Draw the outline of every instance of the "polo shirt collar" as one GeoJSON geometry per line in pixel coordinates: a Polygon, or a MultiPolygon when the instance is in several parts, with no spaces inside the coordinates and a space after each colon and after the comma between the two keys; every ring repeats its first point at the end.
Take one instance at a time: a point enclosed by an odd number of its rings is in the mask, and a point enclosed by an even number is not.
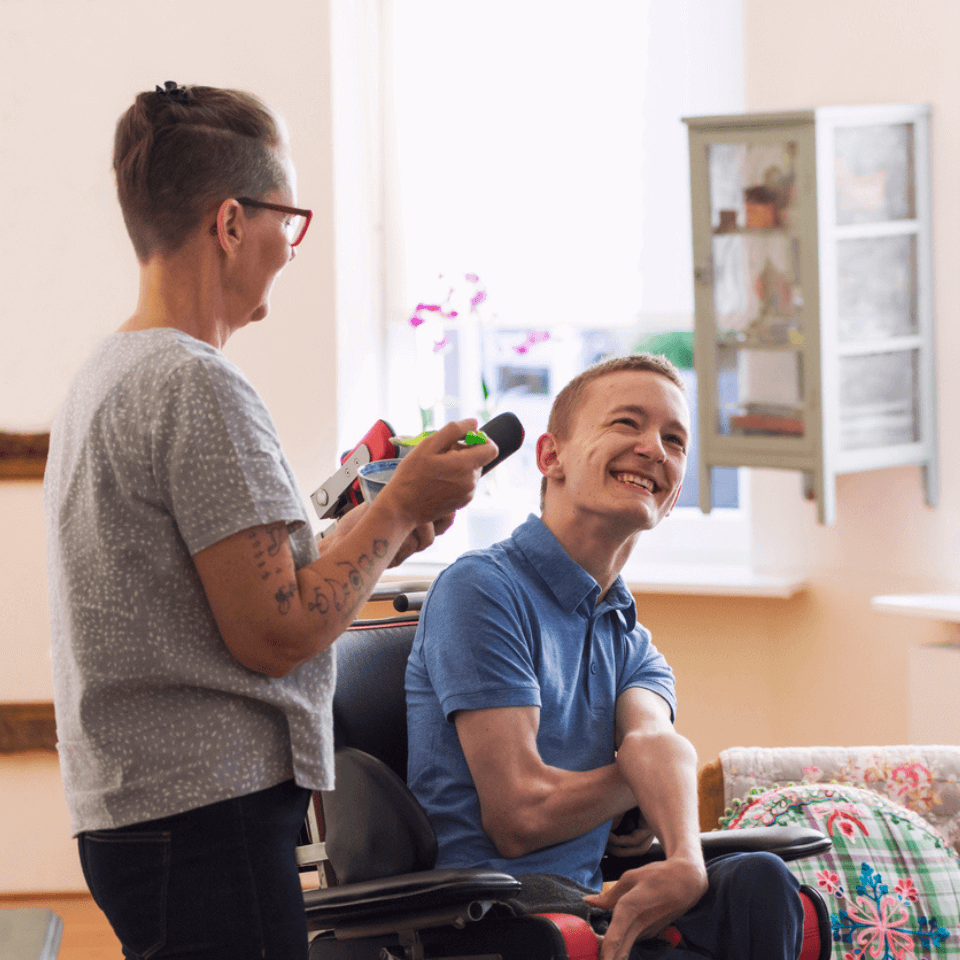
{"type": "MultiPolygon", "coordinates": [[[[594,578],[572,559],[546,525],[536,515],[532,514],[514,531],[513,539],[550,589],[564,613],[573,613],[585,599],[590,598],[590,609],[595,605],[600,588],[594,578]]],[[[627,630],[632,630],[636,622],[636,610],[634,601],[622,578],[618,576],[596,613],[614,610],[621,611],[627,630]]]]}

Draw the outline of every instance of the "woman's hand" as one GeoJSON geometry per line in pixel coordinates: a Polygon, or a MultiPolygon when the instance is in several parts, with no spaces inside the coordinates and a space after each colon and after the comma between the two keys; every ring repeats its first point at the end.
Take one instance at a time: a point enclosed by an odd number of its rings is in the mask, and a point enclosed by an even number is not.
{"type": "Polygon", "coordinates": [[[441,518],[435,522],[418,526],[410,535],[401,547],[389,565],[390,568],[398,566],[411,556],[428,548],[434,541],[436,537],[447,531],[454,521],[454,513],[446,517],[441,518]]]}
{"type": "Polygon", "coordinates": [[[393,476],[373,504],[398,511],[418,527],[428,524],[443,523],[472,499],[483,467],[494,459],[499,452],[495,443],[488,439],[486,443],[468,446],[460,442],[468,430],[476,429],[476,420],[466,419],[448,424],[424,440],[402,459],[393,476]]]}

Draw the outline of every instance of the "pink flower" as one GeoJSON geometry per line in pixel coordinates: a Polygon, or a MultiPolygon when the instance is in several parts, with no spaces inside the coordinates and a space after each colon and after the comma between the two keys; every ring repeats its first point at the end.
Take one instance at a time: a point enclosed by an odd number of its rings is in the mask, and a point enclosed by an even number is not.
{"type": "Polygon", "coordinates": [[[832,894],[837,892],[840,887],[840,879],[838,873],[827,870],[823,870],[816,874],[818,886],[823,887],[827,892],[832,894]]]}
{"type": "Polygon", "coordinates": [[[932,786],[933,776],[930,770],[918,762],[900,765],[892,770],[887,785],[887,791],[890,796],[911,807],[921,810],[928,809],[940,801],[932,786]]]}
{"type": "Polygon", "coordinates": [[[465,280],[471,283],[479,283],[479,275],[472,273],[468,273],[464,275],[465,280]]]}
{"type": "Polygon", "coordinates": [[[414,328],[418,327],[424,323],[425,319],[420,315],[421,311],[436,312],[441,310],[441,305],[419,303],[416,308],[413,314],[409,319],[409,324],[414,328]]]}
{"type": "Polygon", "coordinates": [[[914,955],[912,947],[912,937],[902,929],[908,920],[907,912],[903,905],[897,898],[887,895],[877,904],[865,897],[857,897],[855,905],[848,910],[848,915],[863,927],[856,933],[856,944],[864,948],[865,953],[876,960],[890,956],[898,960],[914,955]]]}
{"type": "Polygon", "coordinates": [[[442,353],[450,346],[450,342],[449,338],[445,337],[440,340],[435,342],[433,346],[433,353],[442,353]]]}
{"type": "Polygon", "coordinates": [[[476,310],[479,305],[487,299],[487,295],[484,290],[480,290],[472,296],[470,300],[472,310],[476,310]]]}
{"type": "Polygon", "coordinates": [[[819,780],[822,775],[823,771],[815,765],[801,767],[805,780],[811,782],[815,782],[819,780]]]}
{"type": "Polygon", "coordinates": [[[919,899],[918,893],[911,878],[904,878],[899,880],[896,886],[895,891],[902,901],[908,901],[912,903],[917,903],[919,899]]]}
{"type": "Polygon", "coordinates": [[[828,816],[826,825],[829,834],[833,836],[835,827],[843,836],[850,838],[854,836],[856,826],[866,837],[870,834],[856,813],[856,807],[852,804],[837,804],[828,816]]]}

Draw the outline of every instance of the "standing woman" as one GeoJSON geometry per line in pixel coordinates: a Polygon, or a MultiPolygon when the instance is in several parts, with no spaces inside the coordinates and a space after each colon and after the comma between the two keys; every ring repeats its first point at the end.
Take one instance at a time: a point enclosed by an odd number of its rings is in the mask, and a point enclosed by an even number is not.
{"type": "Polygon", "coordinates": [[[410,453],[377,501],[353,510],[318,552],[299,490],[263,401],[220,349],[237,329],[267,317],[271,287],[305,235],[312,213],[297,207],[295,174],[282,121],[254,97],[236,91],[169,84],[138,96],[116,129],[114,163],[121,209],[140,265],[139,300],[132,316],[99,344],[79,373],[54,424],[45,485],[55,696],[62,773],[85,878],[130,958],[206,958],[299,960],[308,954],[305,918],[294,848],[311,790],[333,787],[331,699],[335,675],[332,647],[388,565],[429,544],[473,494],[482,466],[497,454],[495,444],[467,447],[458,442],[475,421],[449,424],[410,453]]]}

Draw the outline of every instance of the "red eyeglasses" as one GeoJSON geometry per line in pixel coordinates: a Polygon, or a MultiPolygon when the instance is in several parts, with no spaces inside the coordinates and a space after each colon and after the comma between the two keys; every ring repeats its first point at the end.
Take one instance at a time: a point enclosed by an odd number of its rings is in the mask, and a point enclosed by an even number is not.
{"type": "Polygon", "coordinates": [[[243,206],[266,209],[282,212],[288,215],[283,224],[286,235],[291,246],[296,247],[303,240],[311,221],[313,214],[312,210],[296,208],[288,206],[260,201],[240,196],[236,201],[243,206]]]}

